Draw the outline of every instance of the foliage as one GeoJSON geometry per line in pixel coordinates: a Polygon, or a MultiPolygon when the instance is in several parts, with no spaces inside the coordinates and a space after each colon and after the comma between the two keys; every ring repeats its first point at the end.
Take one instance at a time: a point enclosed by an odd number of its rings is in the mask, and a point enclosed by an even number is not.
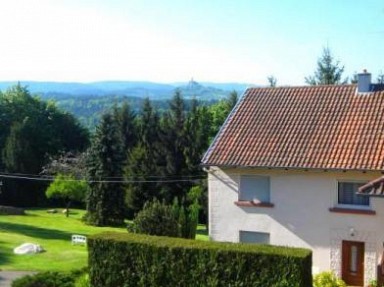
{"type": "Polygon", "coordinates": [[[43,167],[41,174],[47,176],[58,175],[56,174],[72,175],[78,178],[82,178],[86,176],[86,169],[85,160],[86,162],[85,152],[79,153],[81,152],[64,152],[58,155],[50,157],[49,162],[45,165],[43,167]]]}
{"type": "Polygon", "coordinates": [[[329,271],[325,272],[322,272],[314,276],[313,281],[313,286],[316,287],[346,287],[346,285],[344,281],[336,277],[336,275],[332,272],[327,272],[329,271]]]}
{"type": "Polygon", "coordinates": [[[90,285],[89,274],[87,273],[85,273],[81,275],[76,279],[74,287],[91,287],[90,285]]]}
{"type": "Polygon", "coordinates": [[[74,176],[68,175],[58,174],[55,178],[53,182],[51,183],[46,191],[47,198],[56,197],[61,197],[70,200],[84,201],[85,194],[88,188],[87,182],[83,180],[77,180],[74,176]]]}
{"type": "Polygon", "coordinates": [[[382,71],[381,70],[377,78],[377,83],[380,84],[384,84],[384,75],[382,71]]]}
{"type": "Polygon", "coordinates": [[[124,177],[129,182],[126,186],[126,203],[129,210],[129,217],[131,218],[143,208],[145,202],[152,199],[158,195],[157,192],[158,186],[156,182],[153,182],[153,176],[160,173],[161,160],[159,138],[159,118],[150,101],[146,99],[143,104],[142,110],[138,116],[138,120],[136,129],[137,133],[137,142],[136,146],[132,148],[128,155],[128,157],[124,172],[124,177]]]}
{"type": "Polygon", "coordinates": [[[198,223],[199,215],[199,210],[200,208],[199,201],[201,197],[201,188],[198,186],[196,186],[191,188],[187,195],[187,198],[183,200],[180,205],[177,198],[175,198],[172,207],[175,218],[178,220],[180,230],[179,233],[180,237],[184,238],[193,239],[196,237],[196,232],[198,223]]]}
{"type": "Polygon", "coordinates": [[[62,198],[66,200],[67,204],[66,208],[67,210],[66,214],[68,218],[69,213],[69,209],[71,201],[85,201],[85,196],[88,190],[89,186],[85,180],[77,180],[74,176],[68,175],[58,174],[53,181],[49,186],[46,191],[46,196],[49,198],[62,198]]]}
{"type": "MultiPolygon", "coordinates": [[[[0,93],[0,168],[7,172],[13,173],[38,174],[42,168],[49,160],[49,156],[54,156],[63,151],[79,151],[85,149],[88,144],[88,133],[71,114],[61,111],[52,102],[45,102],[31,95],[26,87],[19,85],[12,87],[3,93],[0,93]]],[[[28,206],[41,203],[44,189],[44,185],[40,183],[10,179],[5,179],[0,197],[3,204],[22,206],[28,206]],[[28,189],[28,193],[24,192],[28,189]]]]}
{"type": "Polygon", "coordinates": [[[329,48],[323,48],[323,52],[321,56],[317,62],[317,67],[314,76],[305,77],[305,82],[310,85],[330,85],[345,84],[348,80],[342,80],[342,75],[344,71],[344,66],[340,66],[340,61],[335,61],[329,48]]]}
{"type": "Polygon", "coordinates": [[[33,275],[27,275],[13,281],[12,283],[12,287],[74,287],[74,277],[69,274],[57,272],[51,272],[47,271],[49,272],[44,272],[33,275]]]}
{"type": "Polygon", "coordinates": [[[89,224],[99,226],[118,226],[123,224],[125,211],[124,202],[124,190],[121,182],[112,181],[115,178],[121,178],[123,173],[124,157],[121,134],[118,126],[112,115],[108,114],[103,115],[100,125],[97,128],[96,133],[87,157],[87,168],[90,181],[90,188],[87,197],[87,214],[86,219],[89,224]]]}
{"type": "Polygon", "coordinates": [[[277,78],[272,75],[271,75],[267,77],[268,82],[270,87],[276,87],[277,83],[277,78]]]}
{"type": "Polygon", "coordinates": [[[238,96],[236,92],[235,91],[231,93],[227,99],[224,99],[215,104],[210,107],[209,112],[210,110],[212,120],[211,125],[211,139],[218,133],[225,120],[236,104],[238,100],[238,96]]]}
{"type": "Polygon", "coordinates": [[[88,242],[89,252],[90,282],[92,286],[210,286],[290,286],[305,287],[312,286],[311,263],[311,250],[266,245],[207,242],[175,238],[151,236],[128,233],[123,235],[114,233],[105,233],[90,237],[88,242]]]}
{"type": "Polygon", "coordinates": [[[145,203],[144,207],[136,216],[133,222],[133,227],[135,232],[140,233],[151,235],[178,237],[179,235],[179,228],[177,218],[175,218],[172,208],[164,203],[154,199],[155,200],[145,203]]]}

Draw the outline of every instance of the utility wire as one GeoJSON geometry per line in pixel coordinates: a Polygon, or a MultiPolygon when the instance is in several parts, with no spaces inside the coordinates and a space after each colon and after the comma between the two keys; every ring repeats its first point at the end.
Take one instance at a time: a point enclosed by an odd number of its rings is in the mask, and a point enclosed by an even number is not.
{"type": "MultiPolygon", "coordinates": [[[[71,182],[82,181],[84,180],[89,183],[162,183],[183,182],[191,182],[200,179],[205,179],[205,177],[200,177],[202,178],[186,179],[180,179],[158,180],[98,180],[90,179],[92,180],[80,179],[62,179],[62,181],[67,181],[71,182]]],[[[50,182],[54,181],[54,178],[34,177],[20,176],[16,175],[4,174],[0,174],[0,178],[6,178],[17,179],[41,181],[50,181],[50,182]]]]}

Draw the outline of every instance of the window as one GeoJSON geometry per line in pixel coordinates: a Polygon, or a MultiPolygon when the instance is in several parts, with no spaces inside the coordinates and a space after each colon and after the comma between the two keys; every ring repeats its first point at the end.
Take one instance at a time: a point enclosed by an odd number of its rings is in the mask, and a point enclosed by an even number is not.
{"type": "Polygon", "coordinates": [[[250,201],[270,203],[270,179],[268,176],[246,175],[245,176],[241,176],[240,180],[239,201],[250,201]]]}
{"type": "Polygon", "coordinates": [[[269,233],[259,232],[244,231],[240,231],[239,238],[241,243],[256,243],[269,244],[270,242],[270,235],[269,233]]]}
{"type": "Polygon", "coordinates": [[[358,188],[364,184],[365,183],[351,182],[339,182],[338,185],[338,204],[343,205],[365,206],[369,206],[370,202],[368,196],[357,195],[358,188]]]}

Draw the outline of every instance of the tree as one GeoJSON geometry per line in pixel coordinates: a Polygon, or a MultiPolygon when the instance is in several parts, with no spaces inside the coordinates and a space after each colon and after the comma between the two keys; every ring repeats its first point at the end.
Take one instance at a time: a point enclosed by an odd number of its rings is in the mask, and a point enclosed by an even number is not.
{"type": "Polygon", "coordinates": [[[159,196],[158,191],[158,184],[152,180],[154,180],[153,176],[159,173],[159,169],[155,158],[153,155],[153,151],[143,144],[139,144],[133,148],[128,158],[128,163],[125,169],[125,179],[128,181],[126,189],[126,196],[125,200],[128,210],[128,216],[131,217],[142,209],[145,203],[159,196]]]}
{"type": "Polygon", "coordinates": [[[268,82],[270,87],[276,87],[277,81],[277,79],[272,75],[271,75],[267,77],[268,82]]]}
{"type": "MultiPolygon", "coordinates": [[[[184,152],[185,146],[193,143],[187,143],[185,135],[185,124],[186,118],[184,106],[184,101],[180,91],[176,91],[172,99],[169,104],[169,111],[163,115],[162,122],[162,150],[165,161],[165,168],[163,171],[163,176],[181,177],[186,171],[186,162],[184,152]]],[[[171,203],[175,196],[180,199],[184,197],[187,191],[186,184],[189,183],[178,181],[180,182],[164,183],[162,186],[162,194],[167,203],[171,203]]]]}
{"type": "Polygon", "coordinates": [[[161,236],[176,237],[180,237],[180,230],[177,218],[174,215],[172,207],[156,199],[152,201],[148,201],[144,206],[142,210],[138,213],[133,222],[132,231],[139,233],[151,235],[161,236]]]}
{"type": "Polygon", "coordinates": [[[116,105],[113,109],[113,115],[119,126],[120,131],[122,136],[123,144],[123,148],[125,152],[128,152],[131,148],[135,146],[136,142],[136,131],[135,122],[136,116],[127,102],[124,102],[122,106],[118,108],[116,105]]]}
{"type": "Polygon", "coordinates": [[[143,103],[142,109],[138,116],[137,127],[136,131],[137,145],[128,153],[127,163],[124,172],[124,177],[128,182],[126,186],[126,202],[128,209],[128,216],[131,217],[143,208],[145,202],[159,196],[158,191],[159,185],[152,181],[154,175],[158,175],[160,172],[160,167],[163,163],[164,159],[161,159],[160,151],[159,126],[159,118],[148,98],[143,103]]]}
{"type": "Polygon", "coordinates": [[[229,94],[227,98],[220,101],[209,108],[211,115],[212,120],[211,125],[211,129],[210,140],[214,139],[213,138],[218,132],[226,119],[232,110],[235,106],[238,100],[238,96],[236,91],[234,91],[229,94]]]}
{"type": "MultiPolygon", "coordinates": [[[[0,95],[0,168],[6,172],[30,174],[38,174],[51,157],[63,152],[70,151],[77,151],[85,149],[88,144],[88,133],[78,122],[72,115],[61,111],[51,102],[46,102],[32,96],[27,89],[19,84],[10,88],[0,95]]],[[[10,179],[5,179],[1,199],[3,204],[22,206],[30,206],[40,204],[42,200],[45,200],[44,191],[46,188],[45,183],[10,179]]]]}
{"type": "Polygon", "coordinates": [[[358,82],[358,74],[355,72],[352,76],[350,80],[350,83],[353,84],[357,84],[358,82]]]}
{"type": "Polygon", "coordinates": [[[380,84],[384,84],[384,75],[382,71],[380,71],[380,72],[377,79],[377,83],[380,84]]]}
{"type": "Polygon", "coordinates": [[[45,166],[44,164],[42,171],[39,173],[46,176],[54,176],[58,174],[68,175],[72,175],[78,178],[84,178],[87,176],[86,165],[86,152],[79,153],[81,152],[64,152],[57,156],[51,156],[49,161],[45,166]]]}
{"type": "Polygon", "coordinates": [[[197,174],[199,173],[204,174],[200,166],[199,165],[204,152],[205,152],[209,145],[210,129],[210,121],[211,119],[206,106],[199,107],[197,101],[193,100],[191,103],[191,108],[189,112],[186,117],[186,120],[184,126],[184,137],[186,143],[184,147],[184,154],[186,166],[186,170],[188,175],[193,174],[197,174]]]}
{"type": "Polygon", "coordinates": [[[46,196],[49,198],[63,198],[66,202],[66,216],[69,217],[69,208],[72,201],[84,201],[86,193],[89,187],[85,180],[77,180],[73,175],[68,175],[58,174],[53,181],[49,186],[46,191],[46,196]]]}
{"type": "Polygon", "coordinates": [[[86,199],[87,207],[86,221],[91,225],[102,226],[118,226],[124,223],[125,208],[124,205],[124,190],[121,181],[123,174],[124,155],[121,135],[117,122],[113,119],[112,115],[107,113],[102,116],[99,126],[97,127],[95,136],[87,156],[87,168],[90,188],[86,199]]]}
{"type": "Polygon", "coordinates": [[[340,66],[340,61],[335,61],[331,53],[330,49],[327,47],[323,48],[323,52],[322,56],[318,59],[317,64],[317,68],[313,76],[305,77],[305,82],[310,85],[332,85],[345,84],[348,79],[342,80],[342,75],[344,71],[344,66],[340,66]]]}

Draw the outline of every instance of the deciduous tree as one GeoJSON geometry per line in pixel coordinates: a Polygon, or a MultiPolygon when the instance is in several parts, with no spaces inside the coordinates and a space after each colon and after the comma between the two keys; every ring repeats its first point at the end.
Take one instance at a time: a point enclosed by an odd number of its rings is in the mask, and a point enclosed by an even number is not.
{"type": "Polygon", "coordinates": [[[46,191],[46,196],[49,198],[63,198],[66,202],[66,216],[69,217],[69,209],[72,201],[85,201],[85,196],[87,192],[89,187],[86,181],[76,179],[73,175],[68,175],[58,174],[55,178],[53,182],[49,185],[46,191]]]}

